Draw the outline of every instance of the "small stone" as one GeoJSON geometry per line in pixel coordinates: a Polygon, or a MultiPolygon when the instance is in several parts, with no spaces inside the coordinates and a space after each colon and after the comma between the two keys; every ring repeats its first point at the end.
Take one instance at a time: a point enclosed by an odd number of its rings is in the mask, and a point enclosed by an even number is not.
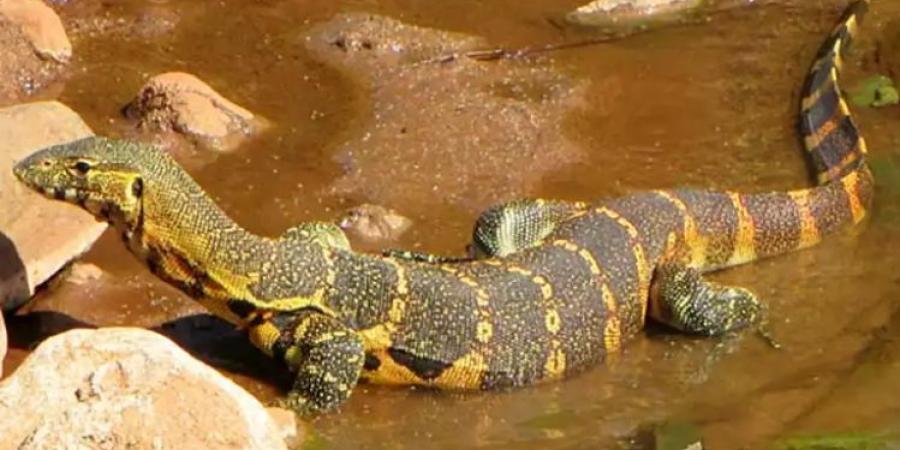
{"type": "Polygon", "coordinates": [[[25,302],[34,294],[36,288],[49,279],[69,262],[86,251],[106,228],[106,224],[98,222],[75,206],[47,199],[18,182],[12,174],[12,166],[17,161],[44,147],[67,142],[92,135],[91,130],[75,112],[58,102],[40,102],[0,109],[0,183],[0,310],[13,310],[25,302]]]}
{"type": "Polygon", "coordinates": [[[210,367],[196,360],[171,341],[156,333],[136,328],[103,328],[95,330],[79,329],[59,334],[44,341],[11,376],[0,384],[0,417],[16,419],[0,421],[0,450],[13,449],[99,448],[120,449],[131,448],[252,449],[271,450],[285,449],[284,436],[289,435],[287,419],[280,413],[278,423],[258,400],[210,367]]]}
{"type": "Polygon", "coordinates": [[[397,239],[413,225],[411,220],[395,211],[378,205],[368,204],[362,204],[347,211],[338,223],[341,228],[359,238],[369,241],[389,241],[397,239]]]}
{"type": "Polygon", "coordinates": [[[94,264],[75,262],[65,280],[76,285],[84,285],[96,282],[105,276],[105,272],[100,268],[94,264]]]}
{"type": "Polygon", "coordinates": [[[578,8],[567,14],[566,19],[572,23],[585,26],[602,26],[616,24],[634,23],[676,14],[688,11],[701,5],[702,0],[595,0],[578,8]]]}
{"type": "Polygon", "coordinates": [[[264,121],[249,111],[228,100],[194,75],[178,72],[171,72],[158,75],[150,79],[140,90],[134,99],[125,108],[127,116],[138,121],[139,127],[157,131],[174,131],[200,141],[211,147],[224,150],[235,146],[240,137],[264,126],[264,121]]]}
{"type": "Polygon", "coordinates": [[[0,15],[4,16],[11,22],[19,26],[27,37],[37,54],[43,58],[49,59],[62,63],[68,62],[72,54],[72,47],[62,23],[55,11],[39,0],[0,0],[0,15]]]}

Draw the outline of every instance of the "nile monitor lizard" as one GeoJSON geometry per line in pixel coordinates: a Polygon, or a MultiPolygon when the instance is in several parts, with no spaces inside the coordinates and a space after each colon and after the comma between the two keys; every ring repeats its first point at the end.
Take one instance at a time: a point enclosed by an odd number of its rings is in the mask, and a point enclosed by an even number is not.
{"type": "MultiPolygon", "coordinates": [[[[836,83],[841,52],[850,40],[866,2],[853,5],[819,51],[802,92],[801,131],[819,182],[815,188],[756,194],[694,190],[651,191],[574,208],[570,215],[542,215],[553,226],[512,226],[512,250],[470,261],[439,263],[353,252],[326,225],[300,225],[277,239],[253,235],[231,220],[170,156],[150,146],[94,137],[42,150],[15,165],[15,175],[33,189],[79,205],[120,231],[128,247],[157,275],[190,295],[219,317],[247,330],[251,341],[269,355],[283,360],[297,376],[285,403],[301,412],[327,410],[346,400],[360,378],[388,384],[412,384],[451,389],[484,389],[556,380],[597,364],[641,329],[647,316],[687,332],[716,335],[760,323],[762,307],[748,290],[705,282],[701,273],[807,247],[844,226],[862,221],[873,194],[873,180],[863,158],[866,149],[836,83]]],[[[484,227],[502,235],[506,220],[501,208],[499,223],[484,227]]]]}

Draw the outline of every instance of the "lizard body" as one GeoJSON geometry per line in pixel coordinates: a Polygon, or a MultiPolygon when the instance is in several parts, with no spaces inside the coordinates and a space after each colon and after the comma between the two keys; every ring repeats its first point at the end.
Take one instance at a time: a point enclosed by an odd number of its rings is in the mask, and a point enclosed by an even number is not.
{"type": "MultiPolygon", "coordinates": [[[[13,171],[23,182],[48,196],[78,204],[120,231],[126,244],[156,275],[181,289],[218,316],[246,330],[252,343],[296,372],[296,382],[285,403],[301,412],[328,410],[346,400],[360,378],[386,384],[412,384],[451,389],[486,389],[556,380],[597,364],[641,330],[647,316],[688,332],[717,335],[761,322],[763,308],[749,291],[703,281],[702,273],[808,247],[826,236],[864,219],[873,194],[873,180],[864,160],[865,146],[836,85],[841,52],[848,42],[868,1],[860,1],[849,8],[818,54],[802,93],[801,131],[820,184],[795,191],[751,194],[694,190],[664,190],[640,193],[594,204],[575,204],[563,214],[538,214],[509,228],[504,221],[523,219],[501,208],[482,224],[483,240],[502,239],[507,243],[489,242],[486,257],[455,262],[352,252],[339,230],[324,224],[300,225],[276,239],[254,235],[233,222],[166,153],[145,145],[92,137],[43,150],[18,163],[13,171]]],[[[543,207],[542,200],[510,211],[543,207]]]]}

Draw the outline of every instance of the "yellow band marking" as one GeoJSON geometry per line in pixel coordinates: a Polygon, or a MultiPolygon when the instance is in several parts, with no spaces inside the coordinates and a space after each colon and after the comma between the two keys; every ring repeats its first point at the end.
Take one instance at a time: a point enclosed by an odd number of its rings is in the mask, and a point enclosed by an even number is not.
{"type": "Polygon", "coordinates": [[[860,156],[857,152],[859,148],[859,141],[857,147],[843,157],[839,163],[829,168],[827,171],[819,173],[818,179],[821,184],[831,181],[838,177],[843,170],[849,165],[857,161],[860,156]]]}
{"type": "Polygon", "coordinates": [[[577,252],[580,248],[580,246],[573,242],[568,240],[562,239],[559,239],[552,241],[552,245],[559,247],[571,252],[577,252]]]}
{"type": "Polygon", "coordinates": [[[792,199],[797,207],[800,220],[800,235],[798,248],[806,248],[820,242],[820,236],[816,221],[811,212],[810,199],[810,190],[805,189],[801,190],[789,191],[788,194],[792,199]]]}
{"type": "Polygon", "coordinates": [[[617,313],[617,304],[614,296],[608,285],[605,282],[601,287],[602,299],[604,303],[605,308],[607,312],[610,316],[615,316],[617,313]]]}
{"type": "Polygon", "coordinates": [[[370,351],[371,354],[378,359],[380,363],[377,369],[370,371],[366,371],[361,375],[368,381],[374,383],[388,385],[430,385],[429,381],[422,379],[408,368],[399,364],[391,358],[386,348],[379,349],[370,351]]]}
{"type": "Polygon", "coordinates": [[[706,261],[707,240],[699,233],[698,228],[691,213],[685,204],[681,199],[670,193],[665,191],[655,191],[658,195],[671,203],[681,213],[682,221],[683,238],[690,254],[690,265],[697,267],[702,267],[706,261]]]}
{"type": "Polygon", "coordinates": [[[586,249],[583,248],[578,251],[578,255],[584,260],[588,263],[590,270],[593,275],[599,275],[601,272],[599,265],[593,255],[586,249]]]}
{"type": "Polygon", "coordinates": [[[736,233],[733,253],[726,264],[731,265],[735,265],[754,260],[756,256],[754,240],[755,236],[755,226],[752,218],[748,211],[744,205],[741,195],[736,193],[729,193],[728,195],[735,210],[737,216],[736,233]]]}
{"type": "Polygon", "coordinates": [[[531,278],[532,281],[540,287],[544,301],[549,300],[553,297],[553,289],[546,278],[542,276],[538,275],[531,278]]]}
{"type": "Polygon", "coordinates": [[[404,296],[408,294],[408,282],[406,274],[405,268],[392,258],[383,258],[382,260],[390,265],[395,269],[395,273],[397,278],[395,288],[398,295],[404,296]]]}
{"type": "Polygon", "coordinates": [[[490,304],[489,300],[489,296],[476,280],[462,273],[454,267],[449,265],[442,265],[440,269],[454,276],[458,280],[474,291],[479,322],[476,325],[476,340],[483,344],[488,344],[493,335],[493,326],[491,322],[491,313],[488,308],[490,304]]]}
{"type": "Polygon", "coordinates": [[[508,272],[517,274],[528,277],[531,277],[533,273],[529,270],[518,266],[513,265],[509,265],[505,267],[508,272]]]}
{"type": "Polygon", "coordinates": [[[604,347],[607,353],[615,353],[619,351],[622,343],[621,328],[621,324],[619,318],[616,316],[610,316],[606,318],[603,334],[604,347]]]}
{"type": "Polygon", "coordinates": [[[561,327],[561,317],[556,309],[547,309],[545,313],[545,326],[548,331],[552,335],[556,335],[559,331],[561,327]]]}
{"type": "Polygon", "coordinates": [[[857,171],[842,178],[841,183],[849,201],[851,213],[852,215],[854,224],[859,223],[865,215],[865,209],[860,202],[858,195],[858,183],[859,181],[857,171]]]}
{"type": "Polygon", "coordinates": [[[590,270],[593,275],[599,275],[601,271],[598,263],[590,251],[569,240],[558,239],[552,242],[552,245],[559,247],[571,252],[575,253],[580,257],[587,262],[590,270]]]}
{"type": "Polygon", "coordinates": [[[493,335],[493,327],[491,323],[487,320],[480,320],[476,327],[476,339],[483,344],[487,344],[490,340],[493,335]]]}
{"type": "Polygon", "coordinates": [[[481,388],[483,378],[488,370],[484,355],[476,351],[473,351],[458,359],[449,367],[443,371],[439,377],[434,380],[432,384],[441,388],[459,390],[476,390],[481,388]]]}
{"type": "Polygon", "coordinates": [[[604,207],[594,209],[596,213],[602,214],[618,222],[626,231],[632,239],[637,239],[639,234],[638,231],[634,225],[615,211],[604,207]]]}
{"type": "Polygon", "coordinates": [[[391,306],[388,312],[388,318],[392,324],[398,324],[402,322],[404,317],[405,309],[405,301],[401,298],[397,297],[392,300],[391,306]]]}
{"type": "Polygon", "coordinates": [[[364,343],[364,347],[368,350],[381,349],[385,349],[391,346],[392,342],[391,335],[396,332],[396,328],[394,324],[390,323],[384,323],[365,329],[357,331],[364,343]]]}
{"type": "Polygon", "coordinates": [[[818,147],[837,126],[837,120],[835,116],[833,116],[826,121],[816,130],[812,130],[812,134],[807,135],[803,137],[805,146],[808,151],[816,151],[818,147]]]}
{"type": "Polygon", "coordinates": [[[272,323],[267,321],[252,327],[248,331],[248,337],[252,344],[269,356],[272,356],[272,348],[274,344],[280,337],[281,333],[272,323]]]}
{"type": "Polygon", "coordinates": [[[544,365],[544,379],[547,380],[557,379],[563,376],[566,368],[566,353],[556,344],[550,351],[547,359],[544,365]]]}

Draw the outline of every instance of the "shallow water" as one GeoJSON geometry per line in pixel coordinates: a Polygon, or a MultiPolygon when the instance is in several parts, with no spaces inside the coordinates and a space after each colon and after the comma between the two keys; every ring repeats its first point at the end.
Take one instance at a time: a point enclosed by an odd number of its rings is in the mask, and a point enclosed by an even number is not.
{"type": "MultiPolygon", "coordinates": [[[[806,432],[889,431],[900,426],[900,348],[900,277],[893,264],[900,264],[900,108],[873,110],[856,107],[855,112],[868,142],[879,188],[871,218],[862,226],[810,250],[725,271],[714,279],[751,288],[769,304],[773,333],[785,348],[777,352],[751,335],[725,343],[682,336],[655,327],[628,344],[623,353],[608,364],[564,382],[500,393],[452,395],[419,390],[361,386],[340,413],[314,419],[312,425],[323,448],[644,448],[643,430],[659,421],[686,421],[698,426],[709,449],[764,448],[780,437],[806,432]]],[[[558,27],[558,19],[578,1],[429,2],[424,0],[151,2],[128,0],[100,4],[71,2],[60,11],[65,21],[106,16],[111,24],[174,24],[169,34],[157,34],[150,25],[141,33],[91,32],[90,26],[73,35],[76,57],[61,99],[84,117],[98,134],[125,135],[130,126],[118,113],[148,75],[177,69],[195,74],[229,98],[272,121],[275,127],[243,144],[236,152],[204,159],[190,170],[234,218],[252,231],[273,235],[303,220],[333,218],[342,208],[379,198],[335,193],[328,186],[343,171],[335,153],[343,142],[356,138],[371,120],[367,94],[337,70],[311,57],[304,44],[302,31],[340,11],[373,11],[420,25],[480,35],[493,45],[514,48],[595,38],[593,31],[558,27]]],[[[582,105],[566,115],[565,133],[584,150],[584,161],[544,176],[537,188],[513,187],[520,194],[585,200],[641,190],[685,185],[758,191],[789,188],[808,183],[807,171],[793,126],[799,89],[810,60],[845,3],[837,0],[762,2],[709,15],[708,20],[657,30],[606,43],[545,53],[553,68],[574,79],[589,81],[582,105]]],[[[108,233],[85,258],[110,274],[85,284],[66,283],[39,298],[30,315],[9,319],[12,347],[7,372],[42,338],[72,326],[134,325],[158,329],[231,376],[265,401],[276,397],[289,385],[289,377],[220,322],[206,318],[186,297],[154,278],[108,233]]],[[[417,221],[413,229],[392,245],[458,253],[482,204],[447,202],[441,192],[431,192],[431,204],[387,204],[417,221]]],[[[845,87],[885,67],[887,55],[875,54],[889,21],[900,19],[900,3],[876,2],[846,72],[845,87]]],[[[404,182],[397,178],[373,177],[359,182],[371,186],[404,182]]]]}

